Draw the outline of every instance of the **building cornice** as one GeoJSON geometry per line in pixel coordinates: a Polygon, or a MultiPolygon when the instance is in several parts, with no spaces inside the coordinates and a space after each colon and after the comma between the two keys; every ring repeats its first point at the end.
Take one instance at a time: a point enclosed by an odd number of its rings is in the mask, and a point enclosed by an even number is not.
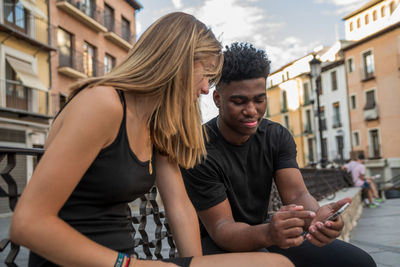
{"type": "Polygon", "coordinates": [[[354,11],[342,18],[342,20],[346,20],[362,12],[379,3],[385,1],[383,0],[372,0],[358,9],[354,11]]]}
{"type": "Polygon", "coordinates": [[[394,30],[398,28],[400,28],[400,22],[398,22],[381,30],[377,32],[351,44],[343,48],[342,50],[345,51],[349,50],[357,46],[374,39],[382,35],[394,30]]]}

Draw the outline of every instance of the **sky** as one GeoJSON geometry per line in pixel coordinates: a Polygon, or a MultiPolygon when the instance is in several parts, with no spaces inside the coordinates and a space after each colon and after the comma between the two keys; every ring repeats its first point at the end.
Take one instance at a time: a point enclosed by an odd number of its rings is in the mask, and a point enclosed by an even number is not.
{"type": "MultiPolygon", "coordinates": [[[[317,47],[333,45],[337,39],[344,39],[344,24],[342,18],[371,0],[137,0],[144,6],[137,14],[136,20],[138,37],[148,26],[160,17],[168,13],[176,11],[182,11],[193,15],[211,28],[224,46],[236,42],[251,42],[255,47],[266,51],[271,62],[272,71],[312,51],[317,47]]],[[[212,91],[209,95],[201,97],[201,108],[204,123],[215,116],[218,112],[212,100],[212,91]]]]}
{"type": "Polygon", "coordinates": [[[343,17],[369,1],[370,0],[137,0],[144,6],[137,14],[137,32],[138,36],[152,23],[161,16],[174,11],[181,11],[192,14],[209,26],[224,45],[237,41],[242,42],[251,42],[255,47],[266,50],[272,64],[272,71],[306,54],[321,45],[330,46],[339,38],[344,40],[344,26],[343,17]]]}

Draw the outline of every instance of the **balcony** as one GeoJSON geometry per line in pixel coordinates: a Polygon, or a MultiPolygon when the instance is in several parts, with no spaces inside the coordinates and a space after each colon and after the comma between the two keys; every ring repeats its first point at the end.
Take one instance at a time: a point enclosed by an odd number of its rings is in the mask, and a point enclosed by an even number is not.
{"type": "Polygon", "coordinates": [[[368,71],[364,67],[360,68],[360,70],[361,82],[365,82],[370,80],[375,79],[375,72],[374,70],[370,71],[368,71]]]}
{"type": "Polygon", "coordinates": [[[48,118],[47,113],[48,115],[48,92],[41,89],[33,88],[28,87],[23,85],[18,81],[3,80],[1,83],[1,91],[5,96],[5,100],[0,108],[0,112],[5,112],[9,114],[14,114],[12,117],[16,114],[18,118],[29,116],[32,117],[44,118],[48,118]]]}
{"type": "Polygon", "coordinates": [[[122,22],[115,20],[112,19],[114,18],[104,18],[105,22],[106,22],[105,25],[108,30],[108,32],[104,33],[104,37],[115,44],[126,50],[130,50],[133,46],[131,43],[135,36],[130,34],[130,29],[125,27],[122,22]]]}
{"type": "Polygon", "coordinates": [[[2,10],[3,8],[3,20],[0,24],[0,31],[8,35],[3,41],[3,42],[9,38],[13,37],[21,40],[41,49],[48,51],[56,51],[56,48],[52,47],[53,42],[48,36],[54,35],[55,28],[48,24],[47,20],[41,16],[37,15],[39,9],[32,3],[25,7],[21,6],[16,6],[14,11],[10,10],[10,7],[3,0],[2,10]],[[17,13],[19,16],[17,21],[15,18],[17,13]]]}
{"type": "Polygon", "coordinates": [[[104,64],[96,60],[92,61],[91,58],[85,57],[83,53],[76,51],[72,51],[72,55],[64,55],[59,52],[59,59],[58,72],[63,74],[71,78],[75,79],[91,77],[100,76],[104,75],[104,64]]]}
{"type": "Polygon", "coordinates": [[[370,121],[379,119],[379,114],[378,107],[376,104],[371,108],[364,108],[364,120],[366,121],[370,121]]]}
{"type": "Polygon", "coordinates": [[[91,7],[86,6],[82,1],[72,0],[57,0],[56,6],[68,14],[81,22],[93,30],[97,32],[107,32],[107,28],[103,24],[103,11],[95,6],[91,7]]]}
{"type": "Polygon", "coordinates": [[[312,134],[312,130],[311,123],[310,125],[309,123],[305,125],[304,128],[304,134],[309,135],[307,134],[312,134]]]}

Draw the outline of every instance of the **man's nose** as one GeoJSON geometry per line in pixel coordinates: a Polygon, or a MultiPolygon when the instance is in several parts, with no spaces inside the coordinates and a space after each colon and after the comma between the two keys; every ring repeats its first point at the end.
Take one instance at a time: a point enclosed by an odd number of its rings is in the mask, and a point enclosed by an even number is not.
{"type": "Polygon", "coordinates": [[[245,111],[244,109],[244,114],[248,116],[255,116],[257,114],[257,110],[255,104],[253,102],[249,102],[246,106],[245,111]]]}

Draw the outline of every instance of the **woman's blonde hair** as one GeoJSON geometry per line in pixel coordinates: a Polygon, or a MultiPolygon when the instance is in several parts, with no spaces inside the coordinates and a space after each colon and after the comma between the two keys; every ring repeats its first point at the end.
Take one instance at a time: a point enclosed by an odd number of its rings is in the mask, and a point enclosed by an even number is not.
{"type": "Polygon", "coordinates": [[[201,124],[201,117],[199,105],[199,101],[196,101],[193,86],[194,61],[204,61],[214,58],[216,63],[212,69],[205,69],[204,75],[211,77],[211,82],[216,83],[219,78],[223,62],[222,47],[220,43],[215,37],[211,30],[193,16],[180,12],[175,12],[164,16],[151,25],[141,36],[124,61],[110,72],[102,77],[91,78],[83,80],[74,85],[70,97],[76,95],[80,90],[100,85],[110,86],[140,95],[152,96],[157,100],[148,122],[150,130],[152,142],[160,153],[167,155],[171,161],[177,163],[186,168],[190,168],[200,161],[206,153],[201,124]]]}

